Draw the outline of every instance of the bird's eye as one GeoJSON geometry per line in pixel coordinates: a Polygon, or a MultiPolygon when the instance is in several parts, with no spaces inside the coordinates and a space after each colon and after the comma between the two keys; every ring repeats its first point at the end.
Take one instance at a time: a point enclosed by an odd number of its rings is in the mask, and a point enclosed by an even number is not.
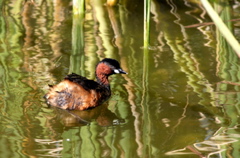
{"type": "Polygon", "coordinates": [[[114,69],[114,73],[118,74],[119,73],[121,72],[117,69],[114,69]]]}

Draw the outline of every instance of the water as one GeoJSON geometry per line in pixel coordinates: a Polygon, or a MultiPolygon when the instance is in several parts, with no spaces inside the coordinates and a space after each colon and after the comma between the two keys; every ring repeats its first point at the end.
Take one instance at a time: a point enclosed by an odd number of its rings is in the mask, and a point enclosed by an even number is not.
{"type": "MultiPolygon", "coordinates": [[[[181,1],[152,2],[151,17],[150,44],[149,49],[143,49],[143,4],[129,1],[109,9],[100,1],[87,1],[84,24],[83,26],[72,19],[71,1],[36,1],[34,5],[29,2],[25,3],[21,1],[16,2],[12,0],[1,2],[0,61],[0,157],[132,157],[192,157],[236,157],[240,156],[239,149],[239,60],[235,54],[213,25],[196,26],[188,28],[186,26],[211,21],[198,3],[191,3],[187,1],[181,1]],[[94,71],[96,63],[104,57],[110,57],[118,60],[128,75],[117,75],[111,76],[111,87],[113,95],[106,103],[94,109],[85,111],[67,111],[47,107],[43,97],[48,88],[48,84],[58,83],[68,73],[75,72],[94,80],[94,71]]],[[[239,38],[239,21],[228,24],[234,28],[235,36],[239,38]]],[[[231,19],[238,18],[239,3],[233,4],[234,9],[231,19]]],[[[221,13],[224,18],[229,18],[227,13],[227,4],[221,13]]]]}

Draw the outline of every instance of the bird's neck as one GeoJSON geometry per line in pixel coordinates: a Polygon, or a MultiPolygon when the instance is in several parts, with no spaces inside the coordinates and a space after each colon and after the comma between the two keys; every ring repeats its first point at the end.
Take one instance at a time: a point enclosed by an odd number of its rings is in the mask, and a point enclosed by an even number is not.
{"type": "Polygon", "coordinates": [[[101,85],[106,86],[104,87],[110,88],[110,82],[109,84],[108,76],[107,76],[104,74],[96,74],[96,78],[98,83],[101,85]]]}

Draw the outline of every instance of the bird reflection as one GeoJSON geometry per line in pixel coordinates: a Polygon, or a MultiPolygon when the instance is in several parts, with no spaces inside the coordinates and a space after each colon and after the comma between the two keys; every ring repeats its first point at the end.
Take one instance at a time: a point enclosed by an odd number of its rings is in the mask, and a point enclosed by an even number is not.
{"type": "Polygon", "coordinates": [[[71,127],[78,126],[82,126],[90,124],[92,122],[96,121],[99,126],[112,126],[119,125],[125,123],[125,120],[123,119],[118,118],[113,112],[108,109],[108,103],[106,102],[100,106],[95,108],[83,111],[76,110],[68,111],[70,110],[65,110],[54,107],[52,107],[56,113],[56,116],[53,118],[51,119],[56,119],[61,122],[62,122],[64,126],[71,127]]]}

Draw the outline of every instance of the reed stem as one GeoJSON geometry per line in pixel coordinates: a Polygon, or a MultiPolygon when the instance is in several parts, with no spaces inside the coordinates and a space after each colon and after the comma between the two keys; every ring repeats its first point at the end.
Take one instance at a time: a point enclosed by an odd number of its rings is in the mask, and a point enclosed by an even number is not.
{"type": "Polygon", "coordinates": [[[84,14],[84,6],[85,0],[73,0],[73,15],[79,14],[77,15],[84,14]]]}
{"type": "Polygon", "coordinates": [[[208,1],[209,0],[201,0],[202,3],[207,12],[217,27],[221,33],[225,38],[229,44],[230,46],[231,44],[231,46],[238,56],[239,58],[240,56],[240,46],[238,42],[235,37],[234,37],[232,33],[224,23],[217,13],[216,12],[208,1]]]}
{"type": "Polygon", "coordinates": [[[151,0],[144,0],[144,48],[148,48],[149,44],[149,38],[150,22],[150,16],[151,4],[151,0]]]}
{"type": "Polygon", "coordinates": [[[84,29],[84,0],[73,0],[73,17],[72,36],[72,53],[70,59],[70,66],[69,73],[73,73],[72,72],[82,75],[85,75],[84,70],[84,29]],[[80,70],[81,68],[81,72],[80,70]]]}

